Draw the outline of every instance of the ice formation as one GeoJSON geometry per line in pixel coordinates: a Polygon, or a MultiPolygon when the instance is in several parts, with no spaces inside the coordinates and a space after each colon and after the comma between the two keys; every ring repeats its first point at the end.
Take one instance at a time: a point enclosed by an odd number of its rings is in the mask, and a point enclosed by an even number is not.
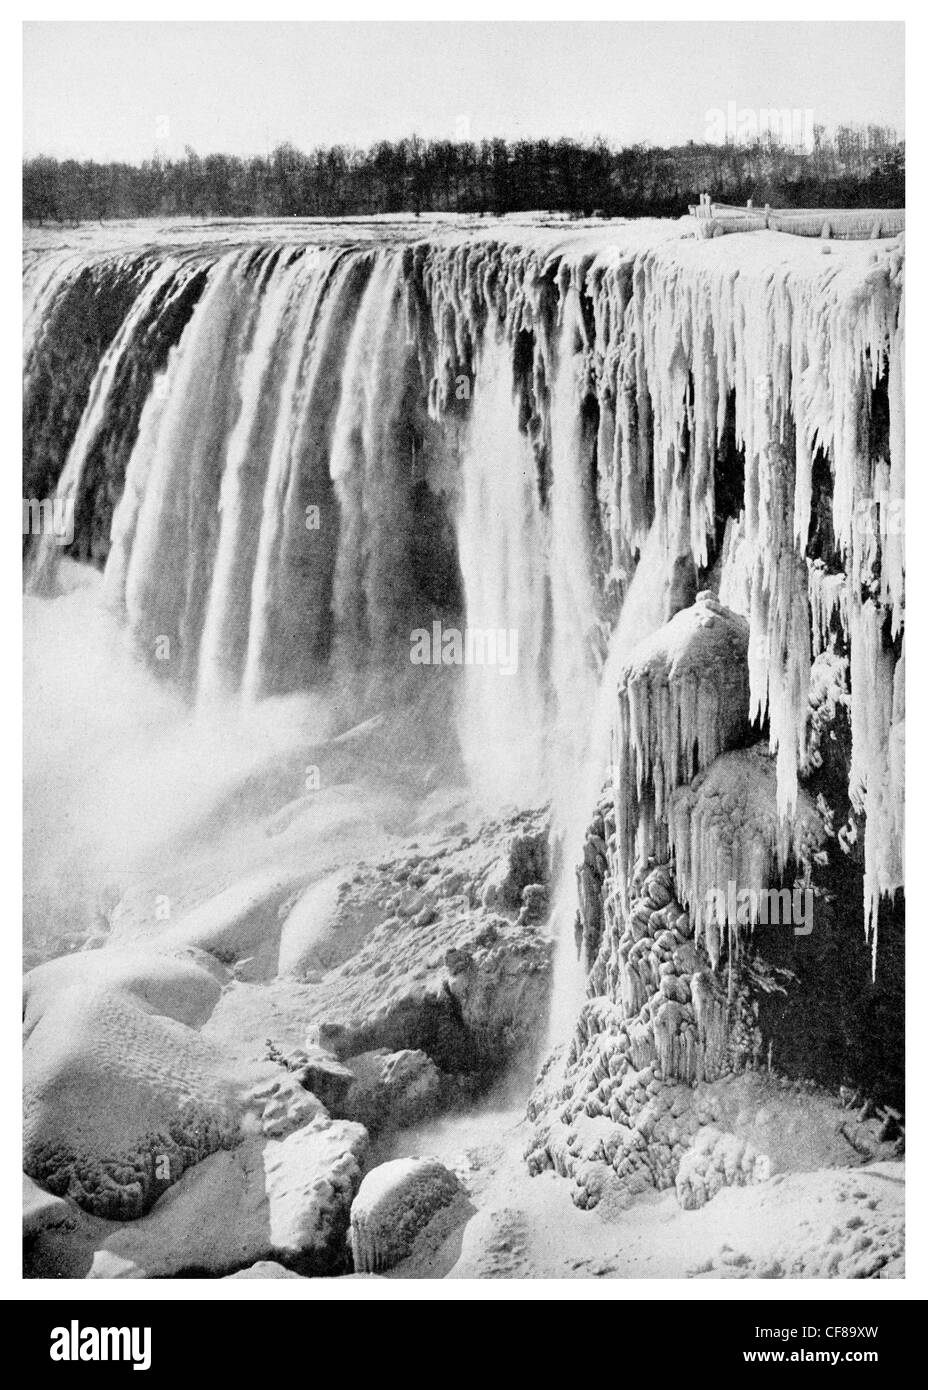
{"type": "Polygon", "coordinates": [[[670,795],[679,784],[688,782],[744,734],[749,722],[749,694],[747,664],[748,622],[721,605],[711,593],[700,593],[695,604],[677,613],[663,628],[634,648],[619,672],[613,767],[617,814],[618,858],[626,878],[630,878],[635,859],[637,834],[641,831],[644,856],[655,851],[658,829],[666,817],[670,795]]]}
{"type": "Polygon", "coordinates": [[[376,1166],[364,1177],[351,1208],[350,1244],[356,1273],[376,1273],[393,1267],[409,1255],[432,1221],[462,1197],[463,1190],[457,1177],[434,1158],[415,1157],[395,1160],[376,1166]]]}
{"type": "Polygon", "coordinates": [[[431,399],[434,411],[446,408],[455,372],[469,369],[486,320],[501,320],[515,349],[523,346],[528,433],[544,444],[547,395],[554,376],[553,351],[566,327],[585,353],[587,392],[597,403],[597,497],[615,574],[632,563],[654,518],[664,528],[670,555],[682,530],[697,565],[707,562],[707,538],[715,522],[715,456],[733,405],[734,434],[744,457],[744,588],[751,633],[748,648],[751,715],[769,721],[771,750],[777,753],[777,805],[785,823],[796,811],[799,775],[806,770],[806,729],[813,606],[821,629],[820,584],[810,578],[806,556],[813,511],[813,466],[822,456],[831,474],[834,559],[844,580],[845,636],[864,648],[852,687],[852,719],[864,728],[855,741],[856,782],[869,807],[867,910],[874,921],[879,898],[901,885],[901,785],[885,771],[899,735],[900,704],[887,683],[903,613],[903,550],[900,508],[904,490],[903,359],[904,308],[901,244],[857,246],[845,260],[762,233],[733,247],[729,237],[709,245],[673,239],[642,249],[565,260],[507,247],[491,256],[482,245],[425,252],[423,280],[435,330],[431,399]],[[872,447],[874,390],[885,379],[889,417],[887,436],[872,447]],[[575,293],[585,302],[583,315],[567,312],[575,293]],[[873,598],[862,599],[874,570],[879,578],[873,598]]]}
{"type": "Polygon", "coordinates": [[[676,792],[668,817],[678,885],[696,924],[697,937],[709,934],[709,953],[714,966],[718,963],[720,942],[717,933],[723,928],[731,939],[735,928],[753,925],[770,886],[781,881],[790,863],[798,875],[805,877],[824,835],[820,818],[808,795],[800,789],[794,811],[787,821],[778,814],[775,768],[764,752],[756,747],[724,753],[688,785],[676,792]],[[722,891],[731,883],[747,896],[741,901],[722,891]]]}
{"type": "MultiPolygon", "coordinates": [[[[477,672],[457,713],[463,751],[474,778],[499,798],[545,787],[545,763],[576,765],[585,757],[584,727],[627,587],[648,535],[663,536],[667,574],[683,552],[704,572],[717,554],[717,529],[729,523],[721,599],[748,619],[749,716],[769,729],[780,821],[793,823],[807,766],[809,664],[835,622],[850,650],[854,801],[866,811],[866,917],[902,882],[902,633],[904,606],[903,240],[824,243],[765,231],[700,240],[686,223],[640,221],[602,230],[510,225],[408,230],[381,244],[317,228],[248,233],[168,228],[157,252],[128,229],[117,247],[29,249],[26,268],[27,393],[90,275],[98,304],[129,302],[87,381],[66,457],[57,460],[58,487],[77,504],[79,552],[106,562],[106,592],[149,660],[158,642],[171,642],[171,669],[201,701],[303,690],[337,670],[350,675],[358,698],[406,672],[408,631],[433,615],[521,630],[521,669],[507,692],[477,672]],[[719,455],[727,432],[737,452],[739,515],[722,496],[719,455]]],[[[658,799],[676,780],[674,739],[687,776],[725,746],[729,691],[710,694],[702,679],[671,712],[629,716],[627,749],[637,777],[655,776],[658,799]]],[[[50,583],[56,543],[38,545],[34,572],[50,583]]]]}

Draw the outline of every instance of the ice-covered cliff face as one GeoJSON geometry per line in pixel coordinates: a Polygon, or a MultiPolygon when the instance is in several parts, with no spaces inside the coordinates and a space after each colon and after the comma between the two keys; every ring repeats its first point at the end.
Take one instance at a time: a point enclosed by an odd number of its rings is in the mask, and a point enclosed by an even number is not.
{"type": "MultiPolygon", "coordinates": [[[[130,228],[111,250],[87,245],[30,248],[26,266],[25,497],[59,496],[74,506],[73,554],[103,566],[106,595],[145,658],[202,704],[326,687],[351,692],[345,723],[378,711],[436,672],[410,662],[410,633],[433,626],[517,634],[517,668],[462,667],[455,693],[457,733],[472,783],[488,796],[528,802],[552,794],[583,803],[581,829],[601,779],[609,722],[591,719],[624,599],[648,538],[651,568],[637,639],[674,612],[676,578],[692,570],[695,591],[715,565],[725,603],[748,618],[749,714],[770,730],[781,819],[788,824],[808,762],[807,718],[811,661],[832,634],[849,651],[853,803],[865,813],[867,921],[902,880],[903,460],[903,275],[900,243],[820,243],[764,232],[700,241],[670,222],[579,230],[509,226],[380,234],[273,228],[163,231],[154,247],[130,228]]],[[[653,753],[629,751],[629,768],[683,747],[696,770],[706,702],[684,699],[672,708],[637,711],[628,728],[648,731],[653,753]]],[[[30,583],[41,593],[53,587],[62,545],[46,535],[30,545],[30,583]]],[[[617,791],[630,837],[638,831],[636,789],[627,777],[617,791]]]]}

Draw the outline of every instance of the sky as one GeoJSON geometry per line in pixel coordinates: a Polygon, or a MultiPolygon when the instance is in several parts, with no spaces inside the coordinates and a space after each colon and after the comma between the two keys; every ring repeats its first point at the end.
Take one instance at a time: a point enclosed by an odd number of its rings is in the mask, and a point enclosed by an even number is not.
{"type": "Polygon", "coordinates": [[[48,22],[24,24],[24,154],[139,162],[158,152],[169,158],[191,146],[199,153],[256,154],[288,140],[303,150],[335,142],[362,146],[415,133],[426,138],[604,137],[614,143],[676,143],[707,138],[712,111],[803,110],[829,129],[842,122],[879,123],[904,131],[903,25],[899,23],[392,22],[233,23],[48,22]]]}

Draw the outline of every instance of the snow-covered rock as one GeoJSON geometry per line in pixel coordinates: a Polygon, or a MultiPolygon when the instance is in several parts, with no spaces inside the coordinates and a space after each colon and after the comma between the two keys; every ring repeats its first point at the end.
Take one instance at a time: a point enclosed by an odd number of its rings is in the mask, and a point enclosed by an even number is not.
{"type": "MultiPolygon", "coordinates": [[[[532,910],[526,915],[522,891],[549,872],[545,816],[525,811],[493,821],[468,834],[438,835],[371,864],[363,864],[340,886],[337,926],[327,938],[330,968],[259,984],[237,979],[223,993],[203,1032],[229,1053],[263,1056],[268,1033],[283,1057],[320,1047],[350,1069],[352,1056],[377,1050],[425,1052],[443,1073],[490,1075],[531,1052],[545,1028],[553,942],[539,911],[538,895],[530,895],[532,910]],[[493,907],[482,903],[487,885],[500,875],[493,907]]],[[[333,1114],[343,1103],[319,1094],[333,1114]]],[[[316,1091],[316,1084],[307,1073],[303,1084],[316,1091]]]]}
{"type": "Polygon", "coordinates": [[[435,1158],[403,1158],[379,1165],[365,1176],[351,1209],[350,1241],[355,1270],[360,1273],[375,1272],[391,1268],[408,1256],[434,1220],[464,1195],[459,1179],[435,1158]]]}
{"type": "Polygon", "coordinates": [[[199,1030],[220,996],[220,986],[201,958],[106,949],[57,959],[35,969],[26,977],[24,1028],[24,1170],[56,1194],[69,1196],[97,1215],[126,1219],[140,1216],[192,1164],[237,1139],[240,1106],[221,1051],[204,1040],[199,1030]]]}
{"type": "Polygon", "coordinates": [[[483,892],[483,906],[516,909],[522,904],[524,890],[533,885],[546,883],[550,872],[547,835],[537,832],[513,835],[505,853],[487,879],[483,892]]]}
{"type": "Polygon", "coordinates": [[[23,1173],[23,1240],[29,1240],[46,1230],[73,1225],[75,1221],[75,1208],[70,1202],[43,1189],[27,1175],[23,1173]]]}
{"type": "Polygon", "coordinates": [[[407,1049],[394,1053],[379,1049],[351,1057],[349,1065],[355,1079],[345,1099],[345,1114],[371,1130],[409,1125],[422,1118],[437,1105],[441,1092],[441,1074],[433,1062],[424,1052],[407,1049]]]}
{"type": "Polygon", "coordinates": [[[698,1133],[694,1145],[684,1156],[678,1169],[675,1184],[678,1201],[685,1210],[695,1209],[710,1201],[723,1187],[740,1186],[766,1181],[772,1175],[769,1156],[757,1152],[749,1141],[732,1133],[722,1133],[711,1126],[707,1126],[698,1133]]]}
{"type": "Polygon", "coordinates": [[[347,1095],[354,1081],[354,1073],[339,1061],[335,1055],[308,1041],[305,1049],[298,1049],[288,1057],[288,1066],[294,1076],[303,1087],[317,1096],[324,1106],[334,1113],[341,1115],[347,1095]]]}
{"type": "Polygon", "coordinates": [[[304,1087],[294,1074],[288,1073],[275,1077],[255,1088],[255,1100],[263,1100],[261,1115],[262,1131],[266,1137],[278,1139],[283,1138],[317,1117],[326,1114],[326,1109],[319,1098],[304,1087]]]}
{"type": "Polygon", "coordinates": [[[89,1278],[168,1277],[185,1271],[216,1276],[262,1260],[272,1260],[307,1274],[336,1273],[342,1265],[351,1202],[359,1183],[368,1141],[362,1126],[321,1117],[280,1140],[247,1140],[234,1150],[215,1154],[196,1166],[139,1221],[101,1232],[90,1263],[89,1278]]]}
{"type": "Polygon", "coordinates": [[[69,1200],[29,1219],[30,1238],[24,1240],[24,1264],[27,1277],[64,1278],[169,1278],[181,1275],[220,1277],[263,1261],[271,1261],[307,1275],[344,1273],[350,1204],[360,1182],[367,1149],[367,1135],[362,1126],[321,1116],[279,1140],[253,1135],[231,1150],[215,1153],[191,1169],[159,1199],[146,1215],[134,1221],[112,1221],[91,1215],[69,1200]]]}
{"type": "Polygon", "coordinates": [[[274,1261],[259,1261],[245,1269],[223,1277],[229,1279],[297,1279],[303,1277],[274,1261]]]}
{"type": "Polygon", "coordinates": [[[501,857],[517,860],[534,880],[546,855],[544,817],[528,812],[489,824],[482,834],[442,834],[340,880],[338,919],[329,938],[333,969],[306,981],[289,975],[269,982],[227,955],[236,934],[221,931],[222,904],[231,904],[233,924],[249,920],[249,932],[233,950],[255,951],[256,914],[290,881],[286,872],[273,876],[273,895],[222,892],[171,924],[162,941],[155,932],[122,930],[102,949],[57,958],[32,970],[25,981],[25,1171],[55,1194],[68,1195],[94,1216],[137,1219],[194,1164],[257,1129],[268,1139],[283,1139],[326,1111],[344,1117],[350,1088],[367,1120],[382,1127],[395,1103],[400,1123],[424,1112],[439,1095],[438,1067],[453,1073],[493,1071],[527,1048],[544,1025],[551,947],[543,926],[518,920],[522,904],[489,912],[477,903],[485,877],[501,857]],[[403,1054],[385,1065],[362,1062],[362,1084],[345,1059],[372,1052],[403,1054]],[[412,918],[396,913],[396,898],[415,892],[427,905],[412,918]]]}

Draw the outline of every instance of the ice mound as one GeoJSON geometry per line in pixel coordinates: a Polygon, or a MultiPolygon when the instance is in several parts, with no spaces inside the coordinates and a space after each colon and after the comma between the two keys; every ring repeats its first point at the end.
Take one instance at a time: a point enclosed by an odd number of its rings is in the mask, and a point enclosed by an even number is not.
{"type": "Polygon", "coordinates": [[[123,1220],[140,1216],[189,1167],[216,1150],[234,1143],[238,1132],[237,1103],[221,1051],[204,1040],[198,1031],[219,999],[220,985],[200,957],[93,951],[51,961],[30,972],[25,981],[24,1118],[24,1169],[53,1193],[74,1198],[86,1211],[123,1220]]]}
{"type": "Polygon", "coordinates": [[[411,1253],[418,1239],[437,1215],[461,1197],[462,1189],[459,1180],[435,1158],[404,1158],[385,1163],[371,1170],[364,1179],[352,1206],[350,1239],[355,1271],[361,1273],[377,1272],[394,1266],[411,1253]]]}
{"type": "Polygon", "coordinates": [[[711,593],[703,591],[692,606],[681,611],[632,651],[619,673],[617,685],[618,710],[614,770],[617,810],[617,842],[620,866],[630,875],[635,855],[635,839],[642,815],[652,829],[664,816],[669,795],[744,735],[749,723],[749,685],[747,660],[749,625],[745,619],[723,606],[711,593]]]}
{"type": "MultiPolygon", "coordinates": [[[[808,794],[800,790],[793,815],[786,821],[778,815],[776,766],[764,749],[756,746],[723,754],[690,784],[676,793],[670,809],[670,835],[681,894],[692,913],[699,937],[709,928],[747,926],[757,920],[756,907],[767,900],[768,886],[780,882],[791,864],[800,874],[811,862],[825,834],[820,817],[808,794]],[[735,898],[727,891],[728,885],[736,885],[735,898]]],[[[708,941],[713,967],[718,963],[718,939],[708,941]]]]}

